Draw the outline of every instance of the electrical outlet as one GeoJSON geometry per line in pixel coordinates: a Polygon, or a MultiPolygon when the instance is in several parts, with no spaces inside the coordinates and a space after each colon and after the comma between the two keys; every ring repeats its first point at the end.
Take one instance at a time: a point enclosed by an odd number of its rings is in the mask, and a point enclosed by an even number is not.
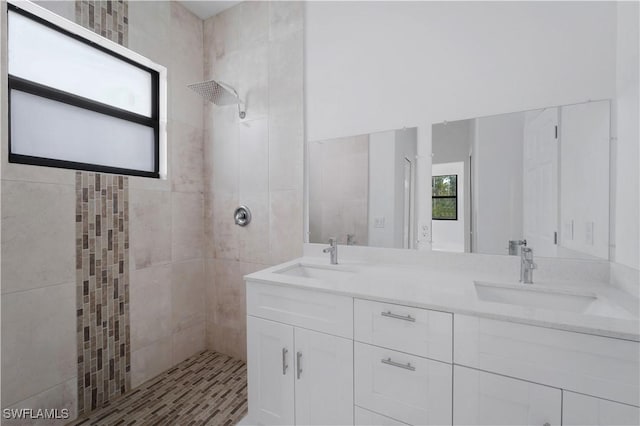
{"type": "Polygon", "coordinates": [[[374,228],[384,228],[385,226],[385,217],[383,216],[379,217],[375,217],[374,220],[374,228]]]}
{"type": "Polygon", "coordinates": [[[423,225],[422,228],[422,237],[424,238],[428,238],[429,236],[429,226],[425,225],[423,225]]]}

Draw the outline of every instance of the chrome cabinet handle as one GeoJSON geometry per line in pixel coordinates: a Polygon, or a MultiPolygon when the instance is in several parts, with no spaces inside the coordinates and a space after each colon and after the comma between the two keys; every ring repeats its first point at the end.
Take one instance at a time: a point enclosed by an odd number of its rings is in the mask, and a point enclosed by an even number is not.
{"type": "Polygon", "coordinates": [[[288,352],[289,351],[285,348],[282,348],[282,374],[285,375],[288,368],[288,366],[286,362],[286,356],[288,352]]]}
{"type": "Polygon", "coordinates": [[[297,352],[296,357],[297,376],[297,379],[300,379],[302,371],[301,362],[302,354],[301,352],[297,352]]]}
{"type": "Polygon", "coordinates": [[[416,320],[415,318],[410,315],[403,316],[401,315],[395,314],[390,311],[386,311],[385,313],[384,311],[380,313],[383,316],[402,320],[411,322],[415,322],[416,320]]]}
{"type": "Polygon", "coordinates": [[[390,357],[389,358],[380,360],[382,363],[396,367],[401,368],[412,371],[415,371],[415,367],[410,364],[411,363],[404,364],[392,361],[390,357]]]}

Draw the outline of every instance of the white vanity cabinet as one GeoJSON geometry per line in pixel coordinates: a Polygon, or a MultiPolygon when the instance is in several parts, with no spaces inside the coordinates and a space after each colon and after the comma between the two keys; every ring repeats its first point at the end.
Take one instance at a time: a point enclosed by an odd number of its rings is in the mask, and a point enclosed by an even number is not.
{"type": "Polygon", "coordinates": [[[453,425],[503,425],[507,426],[516,425],[561,426],[562,398],[561,390],[554,388],[455,365],[454,370],[454,404],[453,425]]]}
{"type": "MultiPolygon", "coordinates": [[[[640,390],[640,344],[637,342],[465,315],[455,315],[454,324],[454,408],[454,423],[468,423],[471,407],[462,405],[474,400],[471,394],[499,403],[506,409],[519,394],[530,399],[521,400],[521,409],[526,408],[545,415],[512,420],[514,424],[542,425],[548,421],[553,426],[562,412],[562,424],[599,425],[611,425],[638,424],[638,409],[640,390]],[[476,390],[463,390],[468,385],[477,386],[476,390]],[[486,395],[499,395],[494,398],[486,395]]],[[[499,424],[496,419],[489,419],[490,424],[499,424]]]]}
{"type": "Polygon", "coordinates": [[[252,423],[266,425],[345,425],[354,424],[353,383],[353,339],[328,334],[323,330],[344,331],[340,326],[336,327],[334,317],[352,317],[352,301],[348,297],[346,305],[341,297],[324,294],[317,298],[313,292],[299,291],[282,298],[278,297],[283,289],[276,286],[256,285],[247,285],[248,303],[247,333],[249,418],[252,423]],[[322,331],[316,331],[299,327],[300,323],[311,324],[322,331]]]}
{"type": "Polygon", "coordinates": [[[247,322],[248,383],[249,415],[253,422],[266,425],[287,425],[294,424],[295,415],[294,398],[294,372],[293,355],[295,350],[294,345],[294,331],[292,326],[249,316],[247,322]]]}
{"type": "Polygon", "coordinates": [[[247,280],[249,415],[248,424],[327,425],[521,425],[544,426],[577,425],[640,425],[640,342],[599,336],[471,315],[453,313],[351,297],[319,290],[259,283],[247,280]]]}
{"type": "Polygon", "coordinates": [[[357,406],[407,424],[422,425],[434,425],[451,424],[452,390],[452,314],[407,306],[360,299],[354,299],[354,338],[355,402],[357,406]]]}

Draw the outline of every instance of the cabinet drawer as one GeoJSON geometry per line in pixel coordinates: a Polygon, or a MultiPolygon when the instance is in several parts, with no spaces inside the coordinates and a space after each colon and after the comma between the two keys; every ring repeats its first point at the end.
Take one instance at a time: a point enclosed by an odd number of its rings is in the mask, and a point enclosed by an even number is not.
{"type": "Polygon", "coordinates": [[[247,314],[253,316],[264,318],[351,339],[353,338],[353,305],[352,298],[325,293],[251,282],[247,282],[247,314]]]}
{"type": "Polygon", "coordinates": [[[561,422],[561,403],[562,397],[561,390],[528,382],[458,366],[454,366],[454,405],[453,425],[541,425],[559,426],[561,422]]]}
{"type": "Polygon", "coordinates": [[[407,424],[396,420],[373,412],[357,406],[355,408],[355,426],[404,426],[407,424]]]}
{"type": "Polygon", "coordinates": [[[430,360],[362,343],[356,342],[354,346],[355,378],[355,404],[362,407],[409,424],[420,425],[436,425],[451,424],[452,404],[452,365],[441,362],[430,360]]]}
{"type": "Polygon", "coordinates": [[[634,425],[636,426],[640,424],[640,408],[571,392],[563,391],[563,425],[574,426],[595,426],[618,425],[634,425]]]}
{"type": "Polygon", "coordinates": [[[639,402],[640,355],[640,345],[636,342],[495,320],[455,314],[454,327],[454,363],[494,372],[555,387],[634,405],[639,402]]]}
{"type": "Polygon", "coordinates": [[[354,299],[354,336],[356,340],[446,362],[452,362],[452,314],[423,309],[359,299],[354,299]]]}

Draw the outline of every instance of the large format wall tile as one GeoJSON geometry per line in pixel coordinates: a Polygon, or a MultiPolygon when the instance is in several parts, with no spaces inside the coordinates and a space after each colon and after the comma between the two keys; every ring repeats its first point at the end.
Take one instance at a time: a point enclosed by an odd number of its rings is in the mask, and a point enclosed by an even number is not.
{"type": "Polygon", "coordinates": [[[203,147],[202,140],[203,134],[202,127],[197,127],[176,121],[169,129],[169,137],[172,142],[171,148],[172,174],[172,188],[175,191],[192,192],[203,192],[203,147]]]}
{"type": "Polygon", "coordinates": [[[172,213],[171,239],[172,249],[172,260],[175,262],[201,258],[203,251],[203,223],[204,217],[203,195],[200,193],[188,193],[174,192],[172,195],[172,201],[171,205],[172,213]]]}
{"type": "Polygon", "coordinates": [[[238,185],[240,193],[253,192],[264,192],[268,191],[269,185],[269,165],[268,161],[269,153],[269,145],[268,120],[266,119],[246,120],[239,124],[239,138],[238,142],[239,154],[239,169],[235,171],[238,175],[238,185]]]}
{"type": "MultiPolygon", "coordinates": [[[[69,416],[65,419],[51,419],[46,422],[47,426],[62,426],[68,423],[70,419],[74,419],[77,415],[77,378],[74,377],[62,383],[6,408],[9,409],[20,409],[45,410],[57,409],[60,416],[64,415],[63,410],[66,410],[69,416]]],[[[6,426],[24,426],[33,425],[33,420],[29,419],[15,420],[11,420],[3,419],[2,424],[6,426]]]]}
{"type": "Polygon", "coordinates": [[[270,193],[270,209],[269,213],[270,225],[270,235],[277,237],[270,238],[270,245],[269,249],[270,257],[270,264],[278,264],[302,256],[303,226],[303,197],[301,189],[296,191],[275,191],[270,193]]]}
{"type": "Polygon", "coordinates": [[[239,144],[239,130],[236,124],[238,111],[233,108],[227,108],[216,108],[212,113],[213,117],[211,127],[207,132],[209,138],[204,148],[206,153],[205,172],[206,180],[209,190],[216,191],[234,192],[238,190],[239,144]]]}
{"type": "Polygon", "coordinates": [[[74,215],[75,195],[73,186],[24,182],[2,181],[2,293],[36,288],[73,281],[75,277],[75,238],[74,215]]]}
{"type": "Polygon", "coordinates": [[[172,330],[175,333],[204,321],[205,317],[205,293],[204,264],[202,260],[198,260],[182,262],[172,264],[171,277],[172,319],[172,330]]]}
{"type": "Polygon", "coordinates": [[[207,324],[207,345],[208,349],[218,352],[223,353],[246,362],[247,358],[246,347],[246,316],[239,325],[239,327],[230,328],[211,323],[207,324]]]}
{"type": "Polygon", "coordinates": [[[269,3],[269,37],[270,41],[283,37],[285,37],[294,32],[303,30],[304,10],[304,3],[299,1],[274,1],[269,3]]]}
{"type": "Polygon", "coordinates": [[[197,128],[202,128],[203,118],[202,114],[204,101],[202,97],[186,86],[189,84],[203,81],[203,22],[184,7],[176,2],[170,2],[171,13],[170,22],[169,43],[168,47],[172,53],[170,57],[169,94],[171,101],[168,105],[169,119],[192,125],[197,128]]]}
{"type": "Polygon", "coordinates": [[[240,261],[257,263],[268,264],[269,260],[269,242],[270,238],[269,219],[269,192],[241,192],[239,195],[239,203],[250,208],[252,215],[252,220],[247,226],[243,227],[236,226],[238,239],[238,257],[240,261]]]}
{"type": "Polygon", "coordinates": [[[243,274],[301,255],[303,242],[303,205],[302,201],[304,149],[303,92],[303,6],[294,2],[244,2],[217,15],[204,23],[204,77],[220,79],[235,86],[246,101],[247,117],[243,120],[238,119],[236,108],[206,105],[204,122],[205,130],[205,234],[207,321],[207,342],[208,348],[246,359],[246,319],[243,274]],[[234,225],[232,213],[239,204],[246,204],[252,212],[252,221],[246,228],[234,225]]]}
{"type": "Polygon", "coordinates": [[[237,193],[223,192],[215,192],[210,195],[210,205],[208,206],[212,214],[206,216],[209,218],[211,226],[211,234],[207,236],[213,245],[213,257],[220,259],[239,259],[239,237],[240,229],[234,222],[233,214],[235,209],[239,204],[239,198],[237,193]]]}
{"type": "Polygon", "coordinates": [[[172,337],[172,344],[173,348],[172,353],[172,364],[176,364],[202,351],[206,348],[205,321],[203,320],[187,328],[183,329],[178,333],[174,333],[172,337]]]}
{"type": "Polygon", "coordinates": [[[169,337],[158,340],[142,348],[132,352],[132,356],[131,360],[132,366],[132,370],[131,383],[133,388],[154,377],[166,370],[172,366],[172,339],[169,335],[169,337]]]}
{"type": "Polygon", "coordinates": [[[164,66],[168,66],[172,53],[167,47],[169,44],[169,27],[171,12],[171,3],[166,1],[161,0],[159,1],[137,1],[129,2],[129,37],[129,48],[164,66]]]}
{"type": "Polygon", "coordinates": [[[281,109],[272,108],[269,117],[269,154],[268,158],[269,168],[269,191],[290,190],[302,190],[303,186],[304,166],[304,130],[302,109],[281,109]]]}
{"type": "Polygon", "coordinates": [[[164,191],[157,191],[132,189],[130,195],[130,223],[132,264],[136,269],[145,268],[152,265],[171,262],[171,193],[164,191]]]}
{"type": "Polygon", "coordinates": [[[2,295],[2,406],[6,407],[38,394],[44,390],[53,387],[76,377],[77,371],[75,313],[76,304],[75,300],[76,286],[74,282],[2,295]]]}
{"type": "Polygon", "coordinates": [[[152,343],[156,340],[170,336],[172,332],[172,308],[171,265],[165,264],[138,270],[131,273],[130,299],[131,345],[132,352],[152,343]]]}

